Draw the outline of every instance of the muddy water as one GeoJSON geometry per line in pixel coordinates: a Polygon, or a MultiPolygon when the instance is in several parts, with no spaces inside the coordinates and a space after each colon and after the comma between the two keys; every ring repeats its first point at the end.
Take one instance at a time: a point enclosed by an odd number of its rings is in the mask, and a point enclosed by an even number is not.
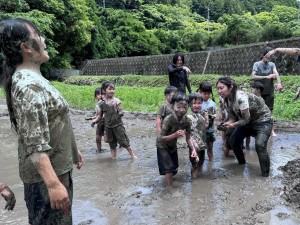
{"type": "MultiPolygon", "coordinates": [[[[107,149],[102,153],[96,153],[95,144],[95,132],[84,119],[85,115],[81,114],[72,115],[73,125],[78,145],[85,158],[85,166],[79,171],[74,168],[74,195],[73,212],[74,224],[78,225],[93,224],[99,225],[104,224],[202,224],[284,224],[289,225],[300,224],[299,211],[288,206],[280,196],[283,188],[278,167],[284,165],[289,161],[296,158],[300,158],[300,135],[295,133],[280,133],[269,141],[269,151],[271,158],[271,174],[269,178],[261,178],[257,155],[253,148],[253,138],[251,144],[251,148],[246,154],[247,165],[238,164],[232,153],[227,159],[222,156],[220,136],[214,144],[214,162],[205,161],[202,171],[198,179],[192,180],[190,174],[190,166],[185,143],[181,141],[179,152],[179,172],[174,178],[175,187],[171,190],[165,190],[163,176],[158,175],[155,143],[154,120],[134,119],[125,119],[125,126],[134,149],[139,159],[132,162],[125,148],[118,148],[117,160],[111,161],[107,143],[103,147],[107,149]]],[[[26,207],[23,198],[23,185],[18,175],[16,139],[11,130],[7,116],[0,117],[0,155],[0,162],[1,166],[0,175],[0,180],[8,184],[16,194],[17,202],[16,209],[12,212],[0,210],[0,224],[23,225],[28,224],[26,207]]],[[[4,208],[4,202],[2,198],[0,207],[4,208]]]]}

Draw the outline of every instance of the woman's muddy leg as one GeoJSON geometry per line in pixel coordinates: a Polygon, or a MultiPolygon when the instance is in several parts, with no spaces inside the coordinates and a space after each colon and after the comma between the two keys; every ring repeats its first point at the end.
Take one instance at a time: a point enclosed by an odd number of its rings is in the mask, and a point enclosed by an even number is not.
{"type": "Polygon", "coordinates": [[[260,165],[262,176],[267,177],[269,176],[270,166],[270,160],[269,155],[267,151],[267,146],[269,138],[270,135],[264,134],[265,133],[260,133],[256,136],[255,141],[255,148],[258,155],[260,165]]]}

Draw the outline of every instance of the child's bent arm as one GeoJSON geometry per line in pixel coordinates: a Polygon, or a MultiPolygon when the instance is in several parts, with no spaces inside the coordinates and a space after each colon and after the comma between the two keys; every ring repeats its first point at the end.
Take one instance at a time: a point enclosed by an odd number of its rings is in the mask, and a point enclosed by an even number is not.
{"type": "Polygon", "coordinates": [[[185,135],[185,131],[183,130],[179,130],[174,133],[166,136],[161,136],[161,141],[166,142],[170,141],[171,140],[176,138],[183,137],[185,135]]]}
{"type": "Polygon", "coordinates": [[[159,115],[156,117],[156,128],[157,134],[160,134],[161,132],[161,119],[159,115]]]}
{"type": "Polygon", "coordinates": [[[117,106],[117,110],[118,114],[122,117],[124,114],[121,104],[121,101],[117,106]]]}
{"type": "Polygon", "coordinates": [[[205,127],[208,128],[209,128],[209,119],[208,114],[206,111],[204,115],[205,123],[205,127]]]}
{"type": "Polygon", "coordinates": [[[188,145],[192,152],[191,157],[196,157],[197,155],[196,149],[195,148],[193,144],[191,136],[188,134],[186,134],[186,141],[188,145]]]}

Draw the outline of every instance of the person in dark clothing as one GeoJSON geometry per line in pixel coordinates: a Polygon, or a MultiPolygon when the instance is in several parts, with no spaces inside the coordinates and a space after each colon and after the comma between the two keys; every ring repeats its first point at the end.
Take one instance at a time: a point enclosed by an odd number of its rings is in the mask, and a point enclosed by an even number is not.
{"type": "Polygon", "coordinates": [[[184,66],[184,55],[181,53],[176,53],[173,58],[173,64],[168,66],[169,78],[170,87],[171,86],[175,86],[178,90],[178,92],[182,92],[182,93],[186,94],[186,87],[188,90],[190,94],[192,92],[190,83],[188,78],[188,74],[192,72],[190,70],[188,67],[184,66]]]}

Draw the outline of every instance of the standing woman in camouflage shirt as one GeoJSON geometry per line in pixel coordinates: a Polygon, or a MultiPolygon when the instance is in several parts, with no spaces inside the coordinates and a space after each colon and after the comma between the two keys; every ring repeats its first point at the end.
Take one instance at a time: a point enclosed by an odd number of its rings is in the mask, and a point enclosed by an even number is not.
{"type": "Polygon", "coordinates": [[[11,124],[18,136],[18,145],[19,173],[24,185],[24,197],[28,211],[29,224],[34,225],[57,224],[72,224],[72,212],[71,212],[73,188],[72,181],[72,168],[75,163],[79,170],[83,163],[82,155],[77,148],[68,111],[69,109],[68,104],[62,96],[42,75],[40,69],[41,64],[49,60],[44,37],[40,36],[40,33],[36,25],[27,20],[17,18],[4,21],[0,24],[0,48],[5,57],[3,65],[4,85],[11,124]]]}
{"type": "Polygon", "coordinates": [[[245,164],[246,162],[242,147],[243,141],[246,136],[253,136],[255,139],[255,148],[258,155],[262,176],[266,177],[269,176],[270,164],[270,159],[267,150],[267,144],[272,131],[272,127],[273,123],[270,109],[268,107],[264,102],[264,100],[251,93],[247,93],[237,88],[235,81],[228,77],[220,77],[217,83],[218,94],[224,99],[224,103],[228,112],[229,120],[223,124],[228,129],[233,129],[233,131],[229,138],[230,145],[237,159],[240,164],[245,164]]]}

